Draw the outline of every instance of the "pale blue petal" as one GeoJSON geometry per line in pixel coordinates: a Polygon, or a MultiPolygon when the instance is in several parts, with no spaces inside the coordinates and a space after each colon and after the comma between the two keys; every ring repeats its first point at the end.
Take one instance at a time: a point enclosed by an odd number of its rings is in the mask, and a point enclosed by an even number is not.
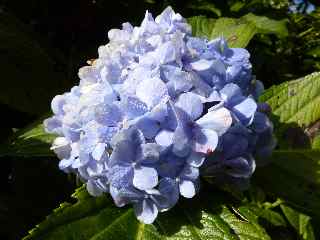
{"type": "Polygon", "coordinates": [[[67,102],[66,97],[65,95],[59,95],[55,96],[52,100],[51,104],[51,108],[54,114],[58,115],[62,115],[66,113],[64,112],[63,107],[66,103],[67,102]]]}
{"type": "Polygon", "coordinates": [[[166,130],[162,130],[156,135],[155,139],[156,143],[162,146],[166,147],[170,146],[173,142],[174,132],[172,131],[166,130]]]}
{"type": "Polygon", "coordinates": [[[168,91],[166,85],[161,79],[157,78],[153,78],[151,79],[146,79],[140,82],[138,86],[137,85],[136,93],[137,97],[143,102],[150,108],[154,107],[155,106],[165,99],[168,98],[168,91]]]}
{"type": "Polygon", "coordinates": [[[212,60],[200,59],[200,60],[190,63],[191,66],[193,70],[198,71],[204,71],[208,70],[213,66],[214,62],[214,60],[212,60]]]}
{"type": "Polygon", "coordinates": [[[178,126],[174,133],[173,140],[173,150],[172,148],[173,153],[180,157],[184,157],[188,155],[191,149],[191,138],[192,136],[191,129],[188,129],[181,126],[178,126]]]}
{"type": "Polygon", "coordinates": [[[103,159],[103,160],[107,160],[108,159],[108,155],[106,147],[106,144],[104,143],[98,143],[94,149],[92,153],[92,156],[95,160],[99,161],[103,159]]]}
{"type": "Polygon", "coordinates": [[[199,118],[203,111],[203,105],[199,96],[195,94],[188,92],[190,93],[185,93],[181,94],[176,103],[175,106],[178,107],[184,111],[188,114],[191,120],[195,120],[195,119],[199,118]]]}
{"type": "Polygon", "coordinates": [[[157,50],[157,58],[160,63],[161,64],[165,64],[175,62],[177,59],[177,49],[173,42],[169,41],[160,46],[157,50]]]}
{"type": "Polygon", "coordinates": [[[142,190],[146,190],[154,188],[158,183],[158,176],[157,171],[153,168],[152,167],[138,166],[139,167],[135,167],[134,170],[133,185],[138,189],[142,190]]]}
{"type": "Polygon", "coordinates": [[[118,125],[121,120],[122,122],[123,115],[119,107],[113,104],[100,104],[96,106],[94,111],[95,115],[95,120],[99,123],[108,126],[116,126],[118,125]]]}
{"type": "Polygon", "coordinates": [[[255,101],[254,100],[250,98],[247,98],[239,104],[235,105],[233,108],[233,109],[236,113],[237,116],[241,122],[245,125],[249,125],[251,124],[255,113],[257,109],[257,105],[255,101]]]}
{"type": "Polygon", "coordinates": [[[156,204],[152,201],[148,199],[144,199],[144,200],[134,204],[134,210],[137,217],[137,219],[146,224],[150,224],[153,223],[156,218],[158,214],[158,210],[156,204]]]}
{"type": "Polygon", "coordinates": [[[147,112],[148,110],[148,106],[143,102],[137,98],[135,97],[129,97],[122,103],[121,107],[123,108],[123,112],[131,119],[141,116],[147,112]]]}
{"type": "Polygon", "coordinates": [[[222,89],[220,91],[221,98],[226,102],[227,106],[232,106],[236,104],[240,101],[242,101],[244,97],[243,98],[242,92],[239,86],[233,83],[229,83],[231,84],[228,84],[222,89]]]}

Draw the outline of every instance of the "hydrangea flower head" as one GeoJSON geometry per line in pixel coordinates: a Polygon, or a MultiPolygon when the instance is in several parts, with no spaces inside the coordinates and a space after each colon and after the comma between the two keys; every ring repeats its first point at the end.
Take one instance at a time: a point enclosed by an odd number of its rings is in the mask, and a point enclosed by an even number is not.
{"type": "Polygon", "coordinates": [[[199,192],[200,175],[214,176],[219,183],[236,183],[243,188],[259,163],[254,160],[255,155],[267,155],[273,149],[272,125],[265,112],[267,105],[256,102],[263,88],[261,83],[253,79],[251,73],[250,54],[243,48],[229,48],[223,37],[212,40],[192,36],[191,28],[183,17],[168,7],[154,19],[148,11],[140,26],[136,27],[124,22],[121,29],[113,29],[108,32],[109,43],[99,48],[99,56],[92,65],[83,67],[79,71],[80,83],[69,92],[56,96],[52,101],[53,116],[43,122],[47,131],[59,135],[53,143],[52,149],[61,160],[59,166],[63,171],[76,173],[86,184],[88,192],[95,197],[109,192],[117,206],[132,204],[138,219],[145,223],[153,223],[159,212],[170,210],[178,201],[179,197],[192,198],[199,192]]]}

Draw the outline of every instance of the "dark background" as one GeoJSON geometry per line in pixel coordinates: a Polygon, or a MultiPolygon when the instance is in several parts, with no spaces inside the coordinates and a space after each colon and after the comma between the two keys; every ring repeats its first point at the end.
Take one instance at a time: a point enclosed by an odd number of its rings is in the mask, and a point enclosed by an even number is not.
{"type": "MultiPolygon", "coordinates": [[[[319,38],[320,26],[320,11],[310,15],[291,16],[287,10],[287,1],[255,1],[196,0],[178,1],[131,0],[133,1],[81,0],[76,1],[60,0],[0,0],[0,84],[0,107],[1,115],[0,142],[5,142],[15,130],[22,128],[49,113],[51,100],[55,95],[66,91],[78,82],[77,71],[81,66],[86,65],[86,61],[97,57],[97,47],[107,43],[107,33],[109,29],[120,27],[122,22],[128,21],[134,24],[139,24],[147,8],[155,15],[160,13],[166,5],[170,5],[184,16],[205,15],[209,17],[218,17],[216,12],[197,8],[202,2],[213,4],[220,9],[222,16],[239,17],[250,12],[260,15],[264,15],[277,19],[288,18],[289,36],[285,39],[279,39],[275,36],[256,36],[251,42],[248,48],[252,55],[254,73],[268,86],[303,76],[320,69],[320,42],[319,38]],[[235,12],[229,9],[236,2],[243,2],[243,7],[235,12]]],[[[63,201],[67,200],[72,201],[69,197],[75,186],[75,178],[58,171],[56,158],[18,158],[0,157],[0,239],[20,239],[33,226],[40,221],[63,201]]],[[[318,5],[319,1],[312,1],[318,5]]]]}

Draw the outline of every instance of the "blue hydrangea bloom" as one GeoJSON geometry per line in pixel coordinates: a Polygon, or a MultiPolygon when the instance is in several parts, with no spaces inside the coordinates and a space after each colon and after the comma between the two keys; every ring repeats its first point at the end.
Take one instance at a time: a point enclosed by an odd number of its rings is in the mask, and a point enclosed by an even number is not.
{"type": "Polygon", "coordinates": [[[289,11],[292,13],[305,13],[309,14],[313,12],[316,8],[315,5],[306,0],[293,0],[291,4],[289,6],[289,11]]]}
{"type": "Polygon", "coordinates": [[[43,122],[47,131],[58,135],[51,147],[60,160],[59,166],[62,171],[76,173],[86,185],[88,192],[95,197],[108,192],[118,207],[132,203],[138,219],[145,223],[152,223],[160,212],[169,210],[178,202],[179,197],[192,198],[198,193],[200,185],[199,175],[216,177],[218,184],[231,183],[243,188],[248,182],[256,167],[265,163],[262,157],[269,155],[276,144],[272,134],[273,128],[267,114],[270,109],[267,104],[256,102],[263,89],[262,83],[254,79],[251,74],[250,54],[243,48],[229,48],[224,38],[210,40],[192,36],[190,26],[182,16],[168,7],[154,19],[148,11],[140,26],[135,27],[128,23],[122,24],[122,29],[113,29],[108,32],[109,43],[98,48],[99,57],[89,66],[85,66],[79,70],[80,83],[68,92],[53,98],[51,107],[54,115],[43,122]]]}

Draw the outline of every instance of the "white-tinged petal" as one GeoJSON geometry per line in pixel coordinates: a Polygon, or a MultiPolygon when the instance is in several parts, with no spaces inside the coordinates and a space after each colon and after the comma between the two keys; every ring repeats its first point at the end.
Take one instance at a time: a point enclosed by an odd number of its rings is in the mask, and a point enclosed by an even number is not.
{"type": "Polygon", "coordinates": [[[209,112],[195,122],[201,127],[201,128],[213,130],[218,133],[219,137],[223,134],[228,130],[232,123],[232,118],[231,114],[229,110],[225,108],[220,108],[209,112]]]}
{"type": "Polygon", "coordinates": [[[63,159],[68,158],[70,157],[71,147],[69,142],[66,138],[62,137],[57,137],[54,141],[50,149],[54,151],[57,155],[59,159],[63,159]]]}
{"type": "Polygon", "coordinates": [[[166,84],[159,78],[155,77],[156,78],[146,79],[139,83],[136,90],[136,94],[138,98],[146,104],[147,104],[150,109],[158,104],[162,101],[162,99],[167,97],[168,96],[168,92],[166,84]]]}
{"type": "Polygon", "coordinates": [[[214,60],[212,60],[200,59],[200,60],[193,62],[190,64],[193,70],[199,71],[203,71],[207,70],[211,68],[214,62],[214,60]]]}
{"type": "Polygon", "coordinates": [[[191,181],[186,180],[182,180],[179,184],[180,193],[183,197],[188,198],[192,198],[194,197],[196,193],[196,189],[195,184],[191,181]]]}
{"type": "Polygon", "coordinates": [[[134,174],[133,181],[133,185],[137,188],[141,190],[146,190],[154,188],[158,183],[158,176],[157,172],[154,168],[142,166],[141,166],[134,168],[134,174]]]}
{"type": "Polygon", "coordinates": [[[215,130],[207,129],[199,129],[199,130],[195,132],[194,141],[195,139],[194,145],[194,149],[192,149],[196,152],[206,154],[211,154],[216,148],[218,144],[218,140],[219,138],[217,132],[213,131],[215,130]]]}
{"type": "Polygon", "coordinates": [[[165,147],[170,146],[173,142],[174,133],[175,132],[166,130],[162,130],[156,135],[155,139],[156,143],[160,145],[165,147]]]}

